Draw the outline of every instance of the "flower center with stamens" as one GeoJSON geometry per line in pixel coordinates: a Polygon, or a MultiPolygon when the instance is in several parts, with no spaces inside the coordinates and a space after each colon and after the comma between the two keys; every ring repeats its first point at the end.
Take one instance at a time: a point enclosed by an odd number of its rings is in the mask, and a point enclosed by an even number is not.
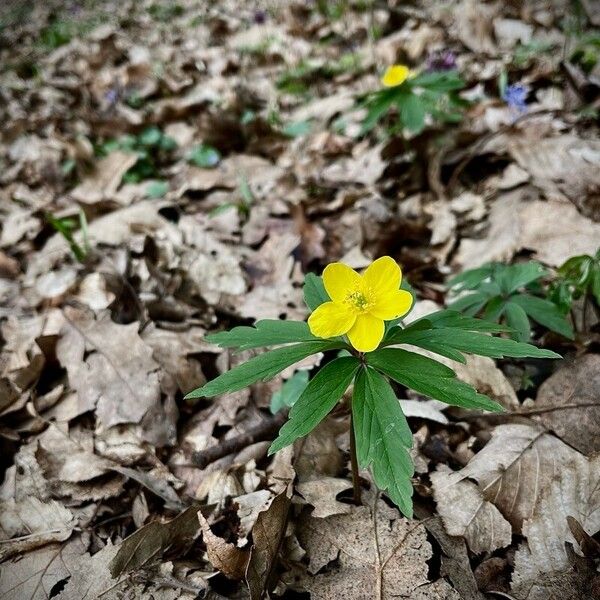
{"type": "Polygon", "coordinates": [[[360,312],[365,312],[372,306],[372,302],[370,300],[367,295],[362,292],[357,290],[349,293],[346,298],[346,302],[350,304],[354,309],[360,312]]]}

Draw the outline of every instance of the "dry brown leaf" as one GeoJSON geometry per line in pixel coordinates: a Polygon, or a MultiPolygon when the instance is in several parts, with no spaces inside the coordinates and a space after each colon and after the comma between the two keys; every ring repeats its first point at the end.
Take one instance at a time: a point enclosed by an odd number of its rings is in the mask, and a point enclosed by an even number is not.
{"type": "Polygon", "coordinates": [[[388,599],[399,597],[409,597],[420,587],[429,583],[427,562],[432,552],[422,523],[407,520],[380,499],[373,507],[367,506],[352,507],[350,514],[332,516],[325,519],[311,517],[306,510],[298,521],[297,536],[308,557],[308,572],[301,577],[298,583],[315,597],[323,599],[352,598],[357,600],[377,598],[388,599]]]}
{"type": "Polygon", "coordinates": [[[253,544],[251,548],[245,575],[250,594],[251,600],[259,600],[264,597],[265,591],[269,588],[270,580],[284,536],[285,536],[290,503],[291,486],[286,490],[273,498],[268,508],[260,512],[252,531],[253,544]]]}
{"type": "Polygon", "coordinates": [[[28,497],[17,503],[12,499],[0,503],[0,535],[2,542],[0,549],[0,562],[16,554],[31,550],[51,542],[62,542],[70,537],[77,523],[71,511],[53,500],[43,502],[35,497],[28,497]],[[19,536],[17,540],[11,541],[11,538],[19,536]]]}
{"type": "Polygon", "coordinates": [[[600,451],[600,408],[598,394],[600,387],[600,354],[586,354],[564,366],[551,376],[540,386],[535,404],[536,408],[559,409],[546,412],[537,417],[545,427],[552,430],[564,441],[584,454],[589,455],[600,451]],[[564,405],[583,405],[592,403],[597,406],[583,406],[560,410],[564,405]]]}
{"type": "Polygon", "coordinates": [[[230,579],[238,580],[243,578],[249,561],[249,551],[241,549],[232,543],[226,541],[213,533],[208,522],[201,512],[198,512],[198,518],[202,532],[204,542],[206,546],[208,558],[212,565],[230,579]]]}
{"type": "Polygon", "coordinates": [[[126,538],[119,546],[116,554],[110,563],[110,572],[113,578],[140,568],[158,559],[167,551],[182,554],[186,551],[200,532],[200,524],[198,520],[200,514],[198,506],[191,506],[169,521],[163,523],[156,521],[149,523],[126,538]]]}
{"type": "Polygon", "coordinates": [[[297,483],[296,490],[305,499],[308,504],[315,507],[311,514],[314,518],[326,518],[330,516],[341,514],[347,514],[353,511],[348,503],[343,503],[337,500],[336,496],[342,492],[351,488],[353,483],[348,479],[343,479],[332,477],[325,477],[297,483]]]}
{"type": "Polygon", "coordinates": [[[0,579],[0,596],[5,600],[37,600],[37,598],[50,598],[52,589],[60,582],[66,583],[87,549],[87,542],[82,541],[80,536],[64,544],[50,544],[36,550],[27,553],[17,559],[3,564],[0,579]]]}
{"type": "Polygon", "coordinates": [[[118,151],[114,151],[104,158],[98,161],[95,165],[93,173],[75,188],[72,190],[71,194],[74,199],[84,204],[95,204],[105,200],[112,200],[121,182],[124,174],[137,162],[138,158],[135,153],[129,153],[118,151]]]}
{"type": "Polygon", "coordinates": [[[138,324],[119,325],[111,321],[107,314],[96,320],[88,314],[71,309],[65,309],[66,322],[57,346],[57,357],[67,370],[70,384],[78,393],[81,413],[95,409],[98,420],[107,428],[122,423],[139,423],[147,412],[160,400],[159,366],[152,357],[152,349],[142,341],[138,333],[138,324]]]}
{"type": "Polygon", "coordinates": [[[451,471],[446,465],[439,465],[436,471],[430,475],[438,512],[442,518],[446,531],[452,536],[461,536],[465,538],[472,552],[479,554],[483,552],[490,552],[507,546],[511,543],[512,535],[511,525],[491,502],[485,499],[476,484],[464,479],[448,485],[448,477],[451,471]]]}
{"type": "Polygon", "coordinates": [[[568,202],[548,201],[549,202],[535,201],[526,205],[520,213],[521,231],[519,239],[519,247],[533,250],[537,259],[551,266],[556,267],[562,265],[569,257],[584,254],[594,255],[598,247],[600,238],[600,223],[596,223],[581,215],[577,210],[575,206],[568,202]]]}

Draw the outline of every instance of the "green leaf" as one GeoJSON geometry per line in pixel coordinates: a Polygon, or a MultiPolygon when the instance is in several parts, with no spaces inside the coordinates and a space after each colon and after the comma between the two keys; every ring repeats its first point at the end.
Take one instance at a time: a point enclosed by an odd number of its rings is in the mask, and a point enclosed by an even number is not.
{"type": "Polygon", "coordinates": [[[150,126],[143,131],[139,136],[139,143],[146,146],[152,146],[157,145],[160,141],[162,137],[162,133],[158,127],[154,126],[150,126]]]}
{"type": "Polygon", "coordinates": [[[450,279],[447,284],[449,288],[455,288],[456,290],[467,289],[471,290],[477,288],[481,282],[490,277],[494,268],[494,263],[489,263],[479,268],[468,270],[450,279]]]}
{"type": "Polygon", "coordinates": [[[305,276],[303,289],[305,302],[310,310],[313,311],[319,306],[325,302],[331,301],[325,289],[322,278],[312,273],[309,273],[305,276]]]}
{"type": "Polygon", "coordinates": [[[355,436],[358,462],[363,469],[371,466],[374,479],[378,487],[386,492],[406,517],[412,518],[412,487],[411,478],[415,470],[408,450],[412,445],[412,434],[400,406],[399,402],[387,380],[370,367],[360,371],[356,379],[352,400],[353,430],[350,434],[355,436]]]}
{"type": "Polygon", "coordinates": [[[472,354],[497,358],[509,357],[522,358],[526,357],[539,358],[562,358],[557,354],[549,350],[541,349],[532,345],[504,338],[494,337],[476,332],[460,330],[453,328],[442,328],[427,330],[402,330],[396,332],[386,340],[386,345],[397,344],[411,344],[461,362],[465,362],[462,353],[472,354]]]}
{"type": "Polygon", "coordinates": [[[239,326],[227,331],[217,333],[206,336],[206,340],[225,348],[237,348],[242,350],[296,342],[319,341],[319,339],[312,335],[306,322],[298,321],[274,320],[260,320],[253,326],[239,326]]]}
{"type": "Polygon", "coordinates": [[[422,87],[442,92],[452,91],[463,88],[465,84],[464,83],[457,71],[437,71],[433,72],[424,72],[413,79],[408,81],[412,87],[422,87]]]}
{"type": "Polygon", "coordinates": [[[259,381],[265,381],[273,377],[287,367],[313,354],[328,350],[338,349],[344,345],[323,340],[322,342],[310,342],[281,347],[264,353],[252,358],[248,361],[220,375],[203,386],[187,394],[184,399],[214,396],[228,392],[232,392],[242,389],[259,381]]]}
{"type": "Polygon", "coordinates": [[[396,348],[384,348],[368,354],[367,360],[370,365],[403,385],[429,397],[456,406],[494,411],[502,411],[503,407],[483,394],[479,394],[473,387],[457,379],[454,371],[427,357],[396,348]]]}
{"type": "Polygon", "coordinates": [[[169,183],[165,181],[154,181],[147,186],[145,191],[146,197],[154,199],[160,198],[164,196],[169,190],[169,183]]]}
{"type": "Polygon", "coordinates": [[[502,290],[505,294],[509,294],[539,279],[547,274],[547,270],[539,263],[534,261],[507,266],[498,274],[497,280],[502,290]]]}
{"type": "Polygon", "coordinates": [[[513,302],[508,301],[504,307],[504,314],[507,322],[515,331],[512,337],[518,341],[528,341],[531,336],[531,327],[526,313],[521,306],[513,302]]]}
{"type": "Polygon", "coordinates": [[[270,455],[291,444],[297,439],[311,432],[333,408],[343,395],[356,373],[360,365],[360,361],[355,357],[343,357],[335,359],[323,367],[310,382],[290,411],[289,419],[282,427],[277,438],[270,447],[268,453],[270,455]]]}
{"type": "Polygon", "coordinates": [[[468,311],[469,315],[477,314],[482,307],[489,301],[489,297],[482,292],[476,291],[477,292],[468,293],[453,301],[448,305],[450,309],[457,311],[464,312],[468,311]]]}
{"type": "Polygon", "coordinates": [[[289,379],[284,383],[280,390],[276,391],[271,398],[270,407],[271,413],[275,414],[285,407],[291,408],[298,399],[308,384],[308,371],[304,369],[297,372],[289,379]]]}
{"type": "Polygon", "coordinates": [[[572,340],[574,334],[570,325],[565,317],[553,303],[547,300],[526,294],[518,294],[511,297],[511,301],[518,305],[535,321],[543,326],[572,340]]]}
{"type": "Polygon", "coordinates": [[[306,135],[312,130],[312,122],[309,120],[302,121],[288,122],[282,129],[282,133],[287,136],[292,138],[299,137],[306,135]]]}
{"type": "Polygon", "coordinates": [[[193,148],[187,156],[187,161],[201,168],[212,168],[217,166],[221,159],[221,155],[217,149],[209,145],[199,144],[193,148]]]}
{"type": "Polygon", "coordinates": [[[421,98],[415,94],[410,92],[404,94],[398,98],[398,106],[400,110],[403,125],[409,130],[416,133],[421,132],[424,127],[425,123],[426,110],[423,102],[421,98]]]}
{"type": "Polygon", "coordinates": [[[414,325],[423,319],[432,323],[432,328],[456,328],[471,331],[490,332],[508,332],[512,330],[508,327],[495,323],[490,322],[486,320],[463,315],[453,310],[446,309],[433,313],[412,324],[414,325]]]}

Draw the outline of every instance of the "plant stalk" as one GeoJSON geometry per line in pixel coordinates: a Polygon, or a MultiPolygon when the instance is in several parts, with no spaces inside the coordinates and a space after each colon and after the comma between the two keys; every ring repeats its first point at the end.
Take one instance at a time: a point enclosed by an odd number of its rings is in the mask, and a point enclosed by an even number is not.
{"type": "Polygon", "coordinates": [[[351,466],[353,489],[353,502],[358,506],[362,505],[361,488],[357,456],[353,422],[352,415],[350,416],[350,428],[349,432],[350,438],[350,450],[351,466]]]}

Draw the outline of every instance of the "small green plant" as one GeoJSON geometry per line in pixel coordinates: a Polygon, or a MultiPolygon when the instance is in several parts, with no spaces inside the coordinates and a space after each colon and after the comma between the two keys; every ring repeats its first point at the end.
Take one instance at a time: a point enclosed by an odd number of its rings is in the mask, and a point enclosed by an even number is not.
{"type": "Polygon", "coordinates": [[[73,254],[78,261],[84,263],[89,254],[90,250],[87,221],[85,214],[80,207],[78,215],[78,221],[72,218],[61,218],[55,217],[49,213],[45,215],[47,221],[53,229],[62,235],[68,244],[73,254]],[[83,243],[81,246],[75,239],[74,234],[77,229],[81,231],[83,243]]]}
{"type": "Polygon", "coordinates": [[[585,331],[587,324],[587,309],[591,305],[600,317],[600,247],[594,256],[586,255],[581,255],[569,258],[557,271],[557,278],[550,284],[549,297],[559,308],[564,315],[571,310],[573,302],[583,298],[582,318],[583,322],[582,327],[585,331]]]}
{"type": "Polygon", "coordinates": [[[274,393],[271,399],[270,408],[272,415],[285,408],[291,408],[296,402],[304,391],[308,384],[309,380],[309,374],[307,370],[299,370],[289,379],[282,385],[281,389],[274,393]]]}
{"type": "MultiPolygon", "coordinates": [[[[239,390],[258,382],[270,379],[286,368],[316,353],[333,353],[333,357],[312,377],[304,388],[302,381],[288,382],[285,397],[292,397],[303,387],[269,452],[273,454],[311,432],[343,399],[348,388],[353,384],[351,411],[351,459],[355,501],[360,502],[358,467],[371,468],[376,484],[388,494],[406,516],[412,516],[412,477],[414,470],[409,452],[412,442],[412,434],[390,381],[451,405],[482,410],[501,411],[501,405],[458,379],[452,369],[433,359],[398,346],[415,346],[462,363],[468,353],[497,358],[511,357],[560,358],[556,353],[510,339],[488,335],[508,330],[505,326],[463,315],[454,311],[442,310],[405,326],[401,319],[412,309],[413,293],[401,288],[401,269],[391,257],[383,257],[372,263],[362,275],[342,263],[329,264],[321,277],[308,273],[304,283],[304,299],[312,313],[307,322],[283,320],[266,320],[207,336],[210,341],[223,347],[240,350],[267,349],[261,353],[188,394],[187,399],[210,397],[239,390]]],[[[282,397],[276,400],[275,408],[286,403],[282,397]]]]}
{"type": "Polygon", "coordinates": [[[362,132],[366,133],[371,130],[394,109],[396,117],[386,129],[391,134],[398,134],[405,128],[415,133],[421,132],[424,128],[428,116],[443,123],[459,122],[462,117],[461,110],[467,103],[458,96],[458,91],[464,87],[464,83],[457,71],[431,71],[418,74],[411,71],[405,65],[394,65],[387,70],[382,79],[383,88],[366,96],[359,104],[366,109],[367,113],[362,125],[362,132]]]}
{"type": "Polygon", "coordinates": [[[106,141],[98,148],[98,154],[103,157],[116,150],[120,150],[137,154],[137,162],[123,176],[123,183],[138,183],[146,179],[155,178],[159,175],[159,165],[167,160],[178,145],[171,137],[167,136],[156,126],[151,126],[142,131],[139,135],[125,135],[119,138],[106,141]]]}
{"type": "Polygon", "coordinates": [[[74,24],[69,21],[57,19],[52,19],[49,24],[40,31],[40,41],[43,46],[49,49],[55,49],[70,42],[75,33],[74,24]]]}
{"type": "Polygon", "coordinates": [[[167,22],[184,14],[184,7],[178,3],[166,2],[160,2],[151,5],[148,9],[148,14],[154,19],[161,22],[167,22]]]}
{"type": "Polygon", "coordinates": [[[527,341],[531,338],[531,319],[550,330],[569,338],[574,337],[571,326],[554,303],[540,296],[544,294],[542,279],[548,276],[548,272],[536,261],[526,263],[511,265],[499,263],[489,263],[478,268],[469,270],[451,279],[448,284],[451,295],[459,297],[449,303],[449,308],[470,316],[480,316],[486,320],[499,323],[503,322],[513,330],[510,335],[516,340],[527,341]]]}
{"type": "Polygon", "coordinates": [[[579,65],[585,73],[590,74],[600,59],[600,34],[596,33],[590,33],[581,36],[570,56],[570,61],[575,64],[579,65]]]}
{"type": "Polygon", "coordinates": [[[212,168],[217,166],[221,159],[221,153],[215,148],[206,144],[199,144],[190,151],[187,156],[187,161],[199,167],[206,168],[212,168]]]}

